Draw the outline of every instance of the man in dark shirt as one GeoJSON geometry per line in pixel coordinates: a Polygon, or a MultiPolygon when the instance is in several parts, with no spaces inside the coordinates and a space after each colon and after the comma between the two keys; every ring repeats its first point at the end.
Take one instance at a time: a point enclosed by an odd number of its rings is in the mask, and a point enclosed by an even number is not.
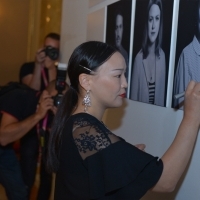
{"type": "Polygon", "coordinates": [[[22,180],[21,173],[18,160],[12,148],[11,143],[23,137],[27,134],[35,135],[35,133],[37,137],[36,129],[36,125],[40,120],[44,118],[48,110],[52,110],[54,113],[56,108],[53,105],[53,101],[51,97],[47,91],[44,91],[39,97],[38,93],[34,90],[30,89],[16,89],[7,93],[0,98],[0,110],[1,114],[0,135],[0,181],[6,189],[6,193],[9,199],[14,200],[23,200],[28,199],[27,188],[22,180]]]}
{"type": "Polygon", "coordinates": [[[33,89],[37,90],[38,91],[43,91],[47,86],[49,82],[56,79],[57,70],[55,62],[56,63],[57,63],[59,56],[60,36],[59,34],[55,33],[50,33],[48,34],[47,34],[44,40],[44,43],[42,48],[38,49],[35,56],[35,61],[33,62],[24,63],[21,67],[19,76],[20,82],[28,86],[33,89]]]}
{"type": "MultiPolygon", "coordinates": [[[[44,39],[43,45],[36,53],[35,57],[35,61],[33,62],[24,63],[21,67],[19,76],[20,82],[26,85],[35,90],[39,91],[43,91],[48,85],[51,81],[56,79],[57,71],[56,63],[57,63],[59,57],[60,35],[56,33],[48,33],[44,39]]],[[[33,133],[34,134],[29,134],[22,138],[20,142],[21,143],[20,148],[20,163],[22,171],[22,175],[25,182],[29,189],[32,187],[34,182],[36,171],[38,152],[39,143],[37,135],[33,133]]],[[[39,190],[38,200],[44,200],[43,196],[40,199],[40,193],[43,193],[42,190],[46,193],[49,193],[44,190],[50,191],[48,189],[39,190]]],[[[47,186],[49,182],[47,179],[47,186]]],[[[41,184],[44,185],[46,184],[41,184]]]]}

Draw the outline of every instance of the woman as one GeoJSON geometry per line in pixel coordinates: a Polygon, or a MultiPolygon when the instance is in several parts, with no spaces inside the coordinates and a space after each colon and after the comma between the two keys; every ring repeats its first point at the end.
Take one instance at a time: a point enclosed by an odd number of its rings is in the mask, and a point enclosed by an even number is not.
{"type": "Polygon", "coordinates": [[[174,142],[161,159],[150,155],[128,143],[123,139],[115,135],[103,124],[102,119],[105,110],[108,108],[121,106],[127,85],[124,74],[126,69],[125,61],[123,57],[116,49],[109,45],[104,43],[92,41],[84,43],[77,47],[72,54],[68,64],[68,74],[71,84],[70,88],[64,96],[56,114],[54,123],[50,137],[47,164],[50,170],[56,172],[55,195],[55,200],[59,200],[68,199],[72,200],[105,199],[140,199],[151,187],[153,191],[163,192],[172,191],[184,170],[188,162],[194,145],[198,130],[200,119],[200,84],[190,83],[189,87],[186,93],[185,115],[174,142]]]}
{"type": "Polygon", "coordinates": [[[130,99],[143,102],[163,106],[164,106],[165,98],[165,81],[166,71],[165,54],[161,48],[163,19],[162,2],[161,0],[150,0],[148,5],[147,16],[144,32],[144,36],[142,46],[142,48],[136,56],[134,63],[132,77],[131,87],[130,94],[130,99]]]}

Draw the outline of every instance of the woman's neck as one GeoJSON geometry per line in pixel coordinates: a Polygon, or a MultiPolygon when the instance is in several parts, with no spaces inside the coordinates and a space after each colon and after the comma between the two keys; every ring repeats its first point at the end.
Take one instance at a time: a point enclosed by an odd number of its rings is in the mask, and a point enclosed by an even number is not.
{"type": "MultiPolygon", "coordinates": [[[[93,116],[99,120],[100,122],[102,119],[105,111],[106,110],[99,107],[101,106],[94,106],[92,103],[91,107],[87,107],[86,109],[86,113],[87,113],[93,116]]],[[[82,103],[82,101],[79,101],[77,107],[73,113],[74,114],[80,113],[84,113],[85,111],[84,112],[85,107],[82,103]]]]}
{"type": "Polygon", "coordinates": [[[155,54],[155,42],[151,44],[149,44],[148,48],[149,54],[155,54]]]}

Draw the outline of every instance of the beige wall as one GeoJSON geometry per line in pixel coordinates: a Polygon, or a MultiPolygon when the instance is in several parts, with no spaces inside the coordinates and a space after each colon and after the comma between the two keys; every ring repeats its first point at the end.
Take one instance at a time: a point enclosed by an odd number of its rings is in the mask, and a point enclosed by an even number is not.
{"type": "Polygon", "coordinates": [[[63,0],[62,12],[61,33],[61,58],[60,62],[67,63],[70,56],[75,47],[82,43],[86,41],[86,37],[87,29],[86,24],[87,24],[88,4],[88,0],[63,0]]]}
{"type": "Polygon", "coordinates": [[[62,0],[0,0],[0,85],[3,85],[10,81],[18,81],[18,76],[20,67],[24,62],[34,60],[36,50],[41,47],[45,35],[50,32],[55,32],[60,33],[61,13],[62,4],[62,0]],[[49,22],[45,21],[48,16],[50,20],[49,22]]]}
{"type": "Polygon", "coordinates": [[[30,8],[29,18],[30,16],[29,25],[29,40],[28,45],[27,60],[33,60],[35,56],[35,53],[38,49],[42,47],[44,40],[44,38],[48,33],[53,32],[60,33],[61,16],[62,4],[62,0],[30,0],[30,8]]]}
{"type": "Polygon", "coordinates": [[[19,69],[22,63],[26,61],[27,50],[28,34],[29,7],[29,0],[0,0],[0,86],[10,81],[18,81],[18,75],[19,69]]]}
{"type": "Polygon", "coordinates": [[[40,28],[40,44],[43,43],[44,39],[44,38],[49,32],[53,32],[60,33],[61,15],[62,4],[62,0],[43,0],[41,6],[41,11],[40,28]],[[49,22],[48,20],[49,18],[49,22]]]}

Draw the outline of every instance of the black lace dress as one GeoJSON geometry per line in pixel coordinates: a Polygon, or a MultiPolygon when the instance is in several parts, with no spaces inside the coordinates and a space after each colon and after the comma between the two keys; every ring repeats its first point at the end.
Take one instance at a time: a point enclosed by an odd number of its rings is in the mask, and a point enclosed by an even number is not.
{"type": "Polygon", "coordinates": [[[156,184],[160,177],[163,169],[163,164],[161,160],[146,153],[140,150],[134,146],[128,143],[123,139],[115,135],[107,129],[105,125],[93,116],[85,113],[80,113],[70,117],[65,125],[62,141],[60,156],[60,166],[56,175],[55,192],[55,200],[82,200],[95,199],[102,200],[111,199],[115,200],[119,199],[124,200],[139,200],[150,188],[156,184]]]}

